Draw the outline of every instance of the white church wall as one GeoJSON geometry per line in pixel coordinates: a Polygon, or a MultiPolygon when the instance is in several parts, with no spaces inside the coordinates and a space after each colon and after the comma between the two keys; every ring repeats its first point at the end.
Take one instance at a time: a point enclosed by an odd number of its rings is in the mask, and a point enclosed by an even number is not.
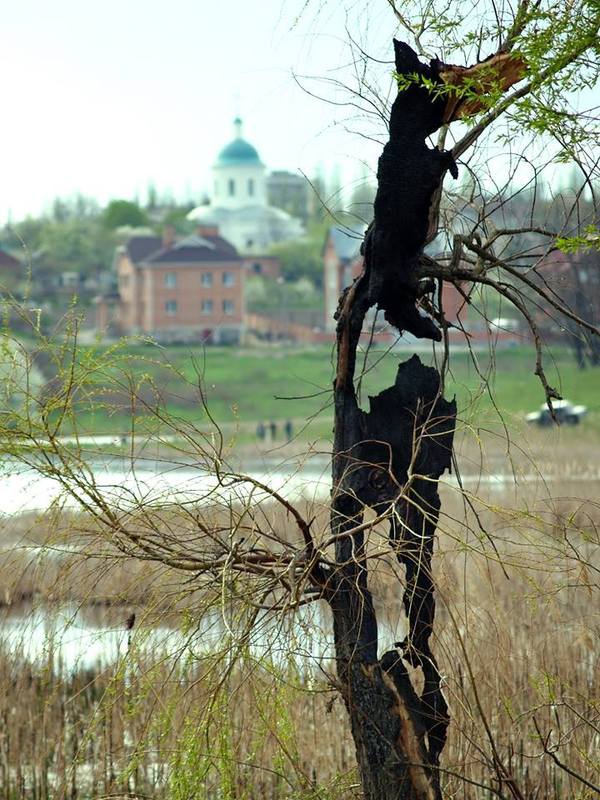
{"type": "Polygon", "coordinates": [[[266,205],[266,192],[265,169],[263,165],[236,165],[226,166],[216,165],[213,169],[214,180],[213,185],[214,200],[212,205],[230,209],[240,208],[249,205],[266,205]],[[230,191],[233,186],[233,193],[230,191]]]}

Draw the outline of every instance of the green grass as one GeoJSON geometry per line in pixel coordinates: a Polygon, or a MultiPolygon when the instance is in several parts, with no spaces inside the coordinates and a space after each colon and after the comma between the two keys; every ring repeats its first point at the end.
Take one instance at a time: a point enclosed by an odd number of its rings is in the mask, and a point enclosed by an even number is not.
{"type": "MultiPolygon", "coordinates": [[[[165,401],[170,413],[201,426],[207,423],[204,402],[219,425],[240,427],[253,432],[259,420],[266,422],[293,419],[297,428],[303,421],[318,415],[321,419],[315,429],[315,436],[331,430],[331,389],[333,377],[331,349],[301,350],[281,348],[265,350],[243,350],[232,348],[155,347],[140,345],[120,350],[117,357],[110,357],[108,365],[89,371],[89,379],[95,386],[95,396],[100,399],[100,407],[94,414],[87,411],[85,402],[81,402],[76,421],[82,430],[104,433],[127,430],[130,425],[130,407],[131,387],[136,384],[136,390],[146,403],[151,404],[159,397],[165,401]]],[[[104,360],[102,351],[97,348],[81,348],[80,361],[87,365],[104,360]]],[[[140,414],[143,408],[138,403],[137,409],[140,414]]]]}
{"type": "MultiPolygon", "coordinates": [[[[108,366],[94,367],[105,360],[106,351],[99,348],[82,348],[80,357],[101,397],[100,409],[92,413],[83,401],[76,417],[80,429],[100,434],[127,431],[130,426],[130,398],[132,386],[151,406],[160,396],[170,412],[201,427],[208,422],[201,398],[201,390],[215,421],[229,429],[234,425],[245,435],[252,435],[258,421],[293,419],[297,430],[304,421],[311,420],[307,435],[314,438],[330,435],[332,418],[331,391],[334,372],[332,347],[297,349],[283,347],[264,349],[164,347],[139,344],[127,346],[109,356],[108,366]]],[[[498,412],[509,421],[539,407],[545,399],[539,379],[534,375],[535,357],[532,347],[499,349],[491,360],[489,352],[472,354],[462,351],[451,354],[446,385],[446,396],[456,395],[460,417],[471,422],[483,423],[499,419],[498,412]]],[[[546,367],[548,381],[572,401],[587,405],[591,413],[585,425],[600,426],[598,395],[600,371],[578,370],[568,350],[559,348],[547,354],[546,367]]],[[[374,395],[393,382],[398,362],[409,356],[408,352],[399,354],[373,349],[369,354],[361,388],[361,402],[366,408],[368,395],[374,395]]],[[[430,353],[420,355],[424,363],[434,363],[430,353]]],[[[144,413],[138,403],[137,413],[144,413]]]]}
{"type": "MultiPolygon", "coordinates": [[[[454,392],[457,398],[459,414],[464,417],[498,418],[499,414],[508,419],[515,418],[522,419],[527,412],[535,410],[546,400],[540,380],[535,374],[535,353],[532,347],[498,349],[491,360],[488,353],[475,355],[476,364],[468,353],[453,354],[450,363],[450,372],[447,383],[447,394],[454,392]]],[[[567,348],[556,348],[546,354],[544,366],[548,382],[566,398],[576,403],[588,406],[592,422],[599,408],[600,370],[579,370],[567,348]]]]}

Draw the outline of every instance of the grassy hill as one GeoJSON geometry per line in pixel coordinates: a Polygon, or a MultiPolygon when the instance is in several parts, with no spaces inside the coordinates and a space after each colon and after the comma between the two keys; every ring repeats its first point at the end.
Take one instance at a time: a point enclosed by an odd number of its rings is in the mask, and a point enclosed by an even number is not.
{"type": "MultiPolygon", "coordinates": [[[[208,420],[204,402],[215,420],[227,429],[233,426],[252,434],[258,422],[293,420],[296,428],[307,422],[307,436],[316,438],[331,432],[331,388],[334,372],[333,348],[294,349],[281,346],[265,349],[212,348],[130,344],[115,348],[82,348],[79,355],[80,368],[94,390],[82,392],[77,418],[81,430],[97,433],[128,431],[132,411],[131,397],[135,394],[142,400],[133,404],[134,414],[144,414],[160,400],[172,412],[202,427],[208,420]]],[[[493,424],[503,418],[509,422],[523,419],[525,413],[537,408],[544,400],[541,384],[534,374],[535,356],[532,347],[500,349],[495,353],[456,351],[451,355],[446,387],[446,396],[456,395],[461,419],[471,424],[493,424]]],[[[583,425],[595,427],[600,425],[599,405],[600,371],[577,369],[567,349],[557,349],[547,354],[546,370],[549,382],[571,400],[587,405],[591,413],[583,425]]],[[[359,367],[364,373],[361,389],[362,403],[392,382],[398,362],[409,356],[410,352],[391,352],[373,348],[359,367]]],[[[420,355],[425,364],[435,362],[430,351],[420,355]]]]}

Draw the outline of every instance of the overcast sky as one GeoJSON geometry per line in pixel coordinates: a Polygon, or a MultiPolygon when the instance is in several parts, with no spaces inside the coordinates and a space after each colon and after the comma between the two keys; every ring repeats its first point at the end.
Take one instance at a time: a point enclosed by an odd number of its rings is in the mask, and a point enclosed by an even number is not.
{"type": "MultiPolygon", "coordinates": [[[[296,24],[301,0],[225,0],[102,0],[21,0],[5,4],[2,16],[3,43],[0,55],[2,111],[0,163],[0,223],[42,211],[56,197],[80,193],[104,201],[116,197],[145,199],[149,182],[178,196],[198,199],[208,183],[209,169],[219,149],[232,138],[232,120],[237,112],[244,118],[244,136],[256,146],[267,167],[313,172],[318,164],[342,164],[346,183],[360,170],[360,161],[376,162],[378,147],[346,134],[335,121],[343,116],[340,110],[312,98],[295,83],[292,72],[332,76],[331,68],[348,58],[344,11],[339,3],[309,9],[296,24]]],[[[393,34],[393,19],[384,4],[368,24],[381,27],[382,43],[393,34]]],[[[391,71],[392,64],[380,67],[384,81],[391,71]]]]}
{"type": "MultiPolygon", "coordinates": [[[[382,95],[392,92],[391,38],[396,31],[393,16],[385,0],[142,0],[12,0],[3,8],[0,71],[2,107],[0,162],[0,224],[44,211],[55,197],[91,196],[103,203],[112,198],[146,199],[149,183],[182,199],[200,200],[209,185],[210,168],[219,150],[232,138],[232,120],[237,113],[244,119],[244,133],[270,169],[302,170],[312,176],[320,164],[328,174],[339,164],[347,195],[364,168],[374,170],[381,145],[367,137],[386,135],[381,119],[355,118],[347,96],[336,91],[333,80],[355,85],[347,33],[381,63],[372,62],[370,79],[382,95]],[[307,89],[340,101],[338,107],[313,98],[294,81],[294,74],[320,76],[325,82],[303,82],[307,89]]],[[[485,160],[492,173],[509,174],[504,147],[495,154],[486,148],[485,160]]]]}

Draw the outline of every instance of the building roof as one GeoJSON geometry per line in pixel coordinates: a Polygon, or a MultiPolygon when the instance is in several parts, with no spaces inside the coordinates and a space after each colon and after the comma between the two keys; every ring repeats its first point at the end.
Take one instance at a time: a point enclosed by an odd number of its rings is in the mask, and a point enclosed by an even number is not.
{"type": "Polygon", "coordinates": [[[207,235],[205,236],[193,235],[178,241],[170,246],[161,248],[142,259],[147,265],[162,264],[186,264],[202,262],[237,261],[242,261],[235,248],[228,242],[220,236],[207,235]]]}
{"type": "Polygon", "coordinates": [[[284,170],[272,170],[267,177],[267,183],[278,184],[282,183],[291,185],[304,187],[308,186],[307,180],[303,175],[284,170]]]}
{"type": "Polygon", "coordinates": [[[162,248],[162,238],[158,236],[141,235],[131,237],[127,242],[126,249],[130,259],[134,264],[144,260],[153,253],[162,248]]]}
{"type": "Polygon", "coordinates": [[[301,221],[282,210],[271,206],[255,204],[236,208],[225,208],[217,206],[201,206],[191,211],[186,218],[208,225],[214,224],[230,242],[234,243],[238,250],[246,255],[264,253],[275,243],[294,240],[304,233],[301,221]],[[249,238],[253,244],[248,243],[249,238]]]}
{"type": "Polygon", "coordinates": [[[187,219],[209,225],[214,224],[219,226],[234,221],[255,222],[259,224],[264,221],[284,223],[291,221],[297,225],[301,225],[300,221],[285,211],[276,207],[262,204],[253,204],[235,208],[227,208],[220,206],[206,205],[197,207],[188,213],[187,219]]]}
{"type": "Polygon", "coordinates": [[[249,143],[245,140],[240,138],[233,141],[222,149],[217,159],[217,166],[223,166],[261,164],[257,150],[249,143]]]}
{"type": "Polygon", "coordinates": [[[241,136],[242,121],[237,117],[234,121],[235,138],[220,151],[215,166],[219,167],[242,166],[251,166],[253,165],[262,166],[257,150],[241,136]]]}
{"type": "Polygon", "coordinates": [[[5,250],[0,246],[0,267],[16,268],[20,266],[21,262],[5,250]]]}

